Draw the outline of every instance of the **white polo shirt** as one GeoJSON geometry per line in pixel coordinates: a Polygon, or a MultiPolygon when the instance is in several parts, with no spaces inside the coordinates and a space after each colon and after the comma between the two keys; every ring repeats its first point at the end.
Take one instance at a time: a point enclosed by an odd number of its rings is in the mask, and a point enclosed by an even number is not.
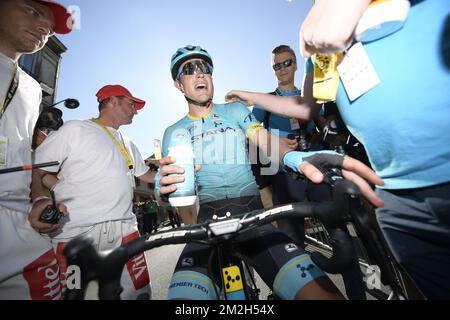
{"type": "Polygon", "coordinates": [[[52,172],[58,172],[59,181],[53,188],[57,201],[61,201],[68,207],[69,217],[63,224],[63,229],[89,225],[107,221],[133,218],[132,208],[134,176],[138,177],[144,175],[149,169],[145,164],[138,149],[134,143],[113,128],[107,127],[119,142],[124,142],[127,149],[133,160],[133,169],[129,170],[126,159],[119,148],[108,134],[97,124],[89,120],[77,120],[67,122],[57,131],[51,133],[36,151],[35,158],[37,162],[43,162],[60,161],[60,168],[54,167],[43,169],[52,172]]]}

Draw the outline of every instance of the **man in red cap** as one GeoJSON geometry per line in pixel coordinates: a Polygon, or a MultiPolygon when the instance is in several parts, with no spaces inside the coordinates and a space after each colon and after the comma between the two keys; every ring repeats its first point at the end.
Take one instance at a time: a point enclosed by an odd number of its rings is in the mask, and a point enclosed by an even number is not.
{"type": "MultiPolygon", "coordinates": [[[[66,34],[71,31],[72,18],[63,6],[50,1],[18,0],[0,0],[0,169],[28,164],[32,161],[31,150],[33,130],[38,118],[41,99],[41,87],[36,81],[19,68],[18,61],[23,54],[31,54],[43,48],[49,38],[55,33],[66,34]]],[[[19,173],[0,175],[0,299],[60,299],[62,291],[58,266],[51,244],[38,232],[51,230],[54,226],[38,223],[33,229],[28,220],[31,199],[35,205],[35,209],[41,211],[51,202],[37,192],[36,185],[32,185],[30,198],[30,185],[32,177],[29,171],[19,173]]],[[[64,207],[60,206],[61,211],[65,211],[64,207]]]]}
{"type": "MultiPolygon", "coordinates": [[[[145,101],[134,97],[127,89],[119,85],[107,85],[99,90],[96,95],[99,103],[100,117],[89,120],[79,120],[66,122],[59,130],[51,133],[37,149],[35,155],[35,162],[59,161],[61,165],[36,171],[36,175],[42,180],[48,173],[57,174],[59,180],[53,188],[56,198],[67,206],[69,215],[60,221],[58,230],[50,235],[62,273],[65,274],[66,261],[62,253],[65,244],[78,235],[87,234],[93,237],[95,245],[99,251],[111,250],[138,237],[139,235],[136,218],[132,211],[133,191],[135,184],[135,177],[147,183],[154,182],[154,174],[146,165],[136,145],[119,131],[120,127],[131,123],[138,110],[144,107],[145,101]]],[[[121,284],[124,290],[121,295],[121,299],[135,299],[143,294],[150,296],[150,280],[145,255],[140,254],[129,261],[122,274],[121,284]]],[[[32,211],[30,220],[33,226],[38,220],[39,212],[32,211]]]]}

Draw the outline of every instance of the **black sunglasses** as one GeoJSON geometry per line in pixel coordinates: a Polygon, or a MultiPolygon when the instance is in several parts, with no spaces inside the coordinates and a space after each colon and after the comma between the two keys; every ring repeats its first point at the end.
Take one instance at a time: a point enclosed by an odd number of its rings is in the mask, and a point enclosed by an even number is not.
{"type": "Polygon", "coordinates": [[[212,75],[213,69],[211,65],[204,61],[200,60],[195,60],[188,63],[187,63],[179,70],[177,78],[178,79],[183,75],[194,75],[197,70],[197,69],[204,74],[212,75]]]}
{"type": "Polygon", "coordinates": [[[291,66],[291,65],[296,63],[296,61],[292,59],[289,59],[282,62],[274,64],[273,67],[274,71],[278,71],[282,69],[283,67],[287,68],[291,66]]]}

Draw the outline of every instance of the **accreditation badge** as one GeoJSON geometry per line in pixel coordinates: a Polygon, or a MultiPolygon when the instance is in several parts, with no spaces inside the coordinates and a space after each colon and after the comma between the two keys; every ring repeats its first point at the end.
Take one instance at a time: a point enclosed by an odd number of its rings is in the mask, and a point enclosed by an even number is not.
{"type": "Polygon", "coordinates": [[[298,119],[294,118],[291,118],[290,121],[291,130],[298,130],[300,129],[300,125],[298,119]]]}
{"type": "Polygon", "coordinates": [[[6,167],[7,165],[7,160],[8,142],[8,138],[3,136],[0,136],[0,166],[2,166],[6,167]]]}
{"type": "Polygon", "coordinates": [[[338,67],[339,74],[350,101],[354,101],[378,85],[381,81],[367,53],[362,44],[358,42],[349,49],[346,54],[345,57],[338,67]]]}
{"type": "Polygon", "coordinates": [[[317,102],[318,103],[329,101],[335,101],[337,94],[339,82],[339,74],[337,70],[337,66],[340,62],[342,60],[343,54],[339,53],[340,54],[316,54],[313,56],[314,68],[313,95],[317,102]]]}

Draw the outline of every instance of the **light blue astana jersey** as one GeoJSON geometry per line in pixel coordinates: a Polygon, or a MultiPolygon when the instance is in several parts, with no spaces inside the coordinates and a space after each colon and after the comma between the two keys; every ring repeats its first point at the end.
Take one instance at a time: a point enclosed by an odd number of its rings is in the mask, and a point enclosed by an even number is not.
{"type": "Polygon", "coordinates": [[[203,118],[194,118],[188,115],[165,130],[163,141],[163,155],[168,156],[171,138],[178,129],[188,130],[191,135],[195,154],[195,163],[202,165],[201,169],[196,175],[200,204],[218,200],[259,195],[259,191],[252,173],[248,156],[246,135],[252,130],[261,126],[249,109],[242,104],[237,102],[228,104],[214,104],[211,113],[203,118]]]}
{"type": "Polygon", "coordinates": [[[341,115],[351,132],[364,144],[374,170],[385,182],[385,189],[402,189],[426,187],[450,181],[450,2],[446,0],[429,0],[425,1],[411,1],[412,6],[407,20],[402,30],[379,40],[364,45],[367,52],[381,80],[381,84],[351,103],[341,83],[338,91],[337,102],[341,115]]]}

